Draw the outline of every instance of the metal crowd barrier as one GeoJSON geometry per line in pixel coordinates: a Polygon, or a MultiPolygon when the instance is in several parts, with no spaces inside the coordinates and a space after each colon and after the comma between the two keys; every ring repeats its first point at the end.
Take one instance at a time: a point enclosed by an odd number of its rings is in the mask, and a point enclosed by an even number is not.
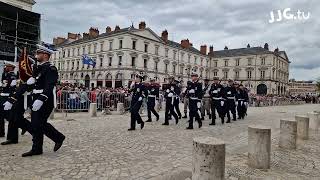
{"type": "Polygon", "coordinates": [[[279,98],[275,98],[269,97],[271,98],[264,98],[258,99],[254,98],[250,98],[250,106],[255,107],[275,106],[293,105],[295,105],[304,104],[305,102],[304,100],[298,99],[285,98],[281,97],[279,98]]]}

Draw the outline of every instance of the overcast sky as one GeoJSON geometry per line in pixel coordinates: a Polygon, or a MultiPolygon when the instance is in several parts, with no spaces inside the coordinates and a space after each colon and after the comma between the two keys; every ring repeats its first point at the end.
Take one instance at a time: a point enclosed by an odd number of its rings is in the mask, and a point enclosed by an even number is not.
{"type": "Polygon", "coordinates": [[[291,62],[290,67],[290,78],[301,80],[317,79],[320,75],[320,1],[316,0],[284,0],[278,1],[240,0],[161,0],[81,0],[37,0],[37,4],[34,7],[34,11],[42,14],[41,31],[43,40],[47,42],[52,42],[52,38],[58,36],[66,36],[68,32],[73,32],[80,33],[87,32],[90,27],[98,27],[101,32],[105,32],[105,27],[111,26],[113,30],[115,26],[126,27],[130,26],[132,21],[137,28],[140,21],[145,21],[148,27],[160,35],[163,29],[167,29],[169,33],[169,38],[178,42],[182,39],[188,38],[198,50],[201,44],[213,45],[215,50],[222,50],[226,44],[230,49],[245,47],[249,42],[251,46],[263,46],[266,41],[269,45],[269,48],[273,50],[277,47],[281,50],[285,50],[291,62]],[[305,20],[283,20],[279,22],[269,23],[271,10],[275,13],[275,18],[278,18],[277,10],[283,10],[287,8],[291,8],[290,13],[295,13],[299,10],[305,13],[305,17],[310,13],[309,19],[305,20]]]}

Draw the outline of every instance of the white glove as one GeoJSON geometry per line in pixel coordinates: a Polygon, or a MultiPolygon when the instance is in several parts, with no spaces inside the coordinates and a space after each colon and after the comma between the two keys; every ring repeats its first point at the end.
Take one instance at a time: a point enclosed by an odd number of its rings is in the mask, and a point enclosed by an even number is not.
{"type": "Polygon", "coordinates": [[[142,101],[142,97],[139,97],[138,101],[142,101]]]}
{"type": "Polygon", "coordinates": [[[238,102],[235,102],[235,105],[238,106],[238,102]]]}
{"type": "Polygon", "coordinates": [[[196,90],[193,89],[189,90],[189,93],[195,93],[195,91],[196,90]]]}
{"type": "Polygon", "coordinates": [[[167,89],[166,92],[169,93],[170,91],[171,90],[167,89]]]}
{"type": "Polygon", "coordinates": [[[27,80],[27,85],[31,85],[35,83],[35,78],[31,77],[27,80]]]}
{"type": "Polygon", "coordinates": [[[12,87],[17,85],[17,81],[16,80],[12,80],[10,86],[12,87]]]}
{"type": "Polygon", "coordinates": [[[11,109],[13,105],[13,104],[7,101],[3,104],[4,106],[4,110],[6,111],[11,110],[11,109]]]}
{"type": "Polygon", "coordinates": [[[133,81],[130,86],[131,90],[134,86],[135,84],[135,82],[133,81]]]}
{"type": "Polygon", "coordinates": [[[224,106],[224,101],[221,101],[220,105],[221,103],[221,106],[224,106]]]}
{"type": "Polygon", "coordinates": [[[173,93],[169,93],[168,96],[169,97],[173,97],[173,93]]]}
{"type": "Polygon", "coordinates": [[[201,102],[197,102],[197,108],[201,108],[201,102]]]}
{"type": "Polygon", "coordinates": [[[41,107],[43,105],[43,101],[39,100],[35,100],[35,101],[32,106],[32,111],[38,111],[41,107]]]}
{"type": "Polygon", "coordinates": [[[244,102],[244,105],[247,106],[249,104],[246,102],[244,102]]]}

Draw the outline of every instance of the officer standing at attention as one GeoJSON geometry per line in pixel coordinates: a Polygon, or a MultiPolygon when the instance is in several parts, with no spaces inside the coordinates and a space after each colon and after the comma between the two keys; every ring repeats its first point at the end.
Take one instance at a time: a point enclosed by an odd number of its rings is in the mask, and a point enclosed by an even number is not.
{"type": "Polygon", "coordinates": [[[0,137],[5,137],[5,123],[4,119],[9,120],[10,114],[8,110],[4,110],[4,106],[6,101],[8,100],[9,96],[13,94],[15,90],[17,82],[16,80],[17,76],[15,75],[14,70],[16,66],[13,62],[5,61],[5,66],[1,81],[2,86],[0,94],[0,137]]]}
{"type": "Polygon", "coordinates": [[[155,80],[153,79],[150,80],[150,85],[148,87],[148,95],[147,104],[148,116],[148,120],[145,122],[152,122],[151,113],[152,112],[156,117],[157,122],[159,119],[159,115],[155,109],[156,100],[160,101],[159,100],[159,91],[160,87],[159,84],[155,83],[155,80]]]}
{"type": "Polygon", "coordinates": [[[56,93],[55,86],[58,81],[58,72],[56,67],[49,62],[50,56],[53,52],[53,51],[43,46],[39,46],[36,52],[36,59],[39,64],[37,67],[37,71],[33,71],[33,77],[29,78],[26,85],[33,85],[33,89],[32,94],[33,102],[31,114],[31,122],[33,141],[32,149],[28,152],[22,154],[22,157],[26,157],[35,155],[39,155],[43,153],[43,143],[44,133],[48,137],[55,142],[54,151],[56,152],[62,146],[65,136],[57,130],[50,124],[47,121],[56,104],[56,93]]]}
{"type": "Polygon", "coordinates": [[[129,129],[127,130],[129,131],[131,131],[135,130],[136,125],[136,121],[141,127],[142,130],[144,126],[144,123],[139,113],[141,107],[143,102],[143,98],[145,98],[148,96],[148,92],[146,88],[142,83],[143,77],[137,74],[136,77],[135,82],[131,85],[131,89],[130,90],[132,93],[132,97],[130,109],[131,115],[131,124],[129,129]]]}
{"type": "MultiPolygon", "coordinates": [[[[216,115],[216,111],[219,116],[222,117],[223,113],[221,105],[222,99],[222,92],[223,86],[219,83],[219,79],[218,77],[214,77],[213,79],[213,83],[211,86],[209,93],[212,100],[211,107],[212,119],[212,123],[208,125],[215,125],[216,115]]],[[[224,123],[224,119],[221,118],[222,124],[224,123]]]]}
{"type": "Polygon", "coordinates": [[[199,75],[194,73],[191,76],[192,81],[187,88],[188,95],[189,99],[189,118],[190,116],[189,122],[189,126],[185,129],[193,129],[193,123],[194,117],[197,122],[198,120],[199,128],[203,127],[202,126],[202,122],[200,118],[200,112],[202,96],[203,96],[202,91],[202,83],[199,82],[198,76],[199,75]]]}
{"type": "Polygon", "coordinates": [[[169,78],[170,83],[168,85],[168,89],[166,89],[165,94],[166,103],[165,112],[165,122],[161,125],[169,125],[169,122],[170,116],[171,115],[175,118],[176,122],[177,125],[179,121],[179,120],[178,116],[174,110],[174,103],[177,95],[175,89],[176,91],[176,87],[177,88],[175,83],[173,83],[174,78],[172,77],[169,78]],[[170,112],[170,115],[169,114],[170,112]]]}
{"type": "Polygon", "coordinates": [[[203,99],[202,103],[203,102],[201,110],[202,117],[202,121],[203,119],[204,121],[205,113],[207,113],[209,117],[209,119],[211,119],[211,115],[210,111],[211,107],[211,99],[209,93],[210,88],[209,79],[204,79],[203,95],[203,99]]]}
{"type": "Polygon", "coordinates": [[[230,123],[230,118],[231,120],[230,113],[231,110],[233,121],[236,121],[236,106],[235,101],[236,89],[233,83],[233,80],[229,79],[227,87],[225,89],[227,94],[226,95],[226,101],[227,115],[227,119],[228,117],[227,123],[230,123]]]}

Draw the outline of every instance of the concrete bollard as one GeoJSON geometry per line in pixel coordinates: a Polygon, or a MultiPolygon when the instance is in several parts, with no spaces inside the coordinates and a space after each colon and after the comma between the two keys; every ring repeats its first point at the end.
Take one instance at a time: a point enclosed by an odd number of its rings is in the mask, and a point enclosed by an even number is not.
{"type": "Polygon", "coordinates": [[[97,104],[95,103],[90,103],[90,107],[89,112],[90,117],[96,117],[97,115],[97,104]]]}
{"type": "Polygon", "coordinates": [[[281,148],[292,149],[296,149],[297,133],[297,122],[293,120],[282,120],[284,119],[280,120],[280,130],[279,147],[281,148]]]}
{"type": "Polygon", "coordinates": [[[124,111],[124,104],[122,103],[117,103],[117,112],[119,113],[123,113],[124,111]]]}
{"type": "Polygon", "coordinates": [[[315,112],[310,112],[308,113],[309,121],[309,128],[314,130],[318,130],[320,125],[319,113],[315,112]]]}
{"type": "Polygon", "coordinates": [[[262,169],[268,169],[270,168],[270,164],[271,144],[271,128],[257,125],[252,125],[248,127],[248,165],[253,168],[262,169]]]}
{"type": "Polygon", "coordinates": [[[296,117],[295,115],[295,118],[297,122],[297,135],[299,139],[307,140],[309,135],[309,117],[305,116],[301,116],[297,115],[296,117]]]}
{"type": "Polygon", "coordinates": [[[192,176],[192,180],[223,180],[225,175],[225,143],[222,141],[218,139],[211,137],[198,137],[200,138],[195,138],[193,141],[193,153],[192,176]]]}

